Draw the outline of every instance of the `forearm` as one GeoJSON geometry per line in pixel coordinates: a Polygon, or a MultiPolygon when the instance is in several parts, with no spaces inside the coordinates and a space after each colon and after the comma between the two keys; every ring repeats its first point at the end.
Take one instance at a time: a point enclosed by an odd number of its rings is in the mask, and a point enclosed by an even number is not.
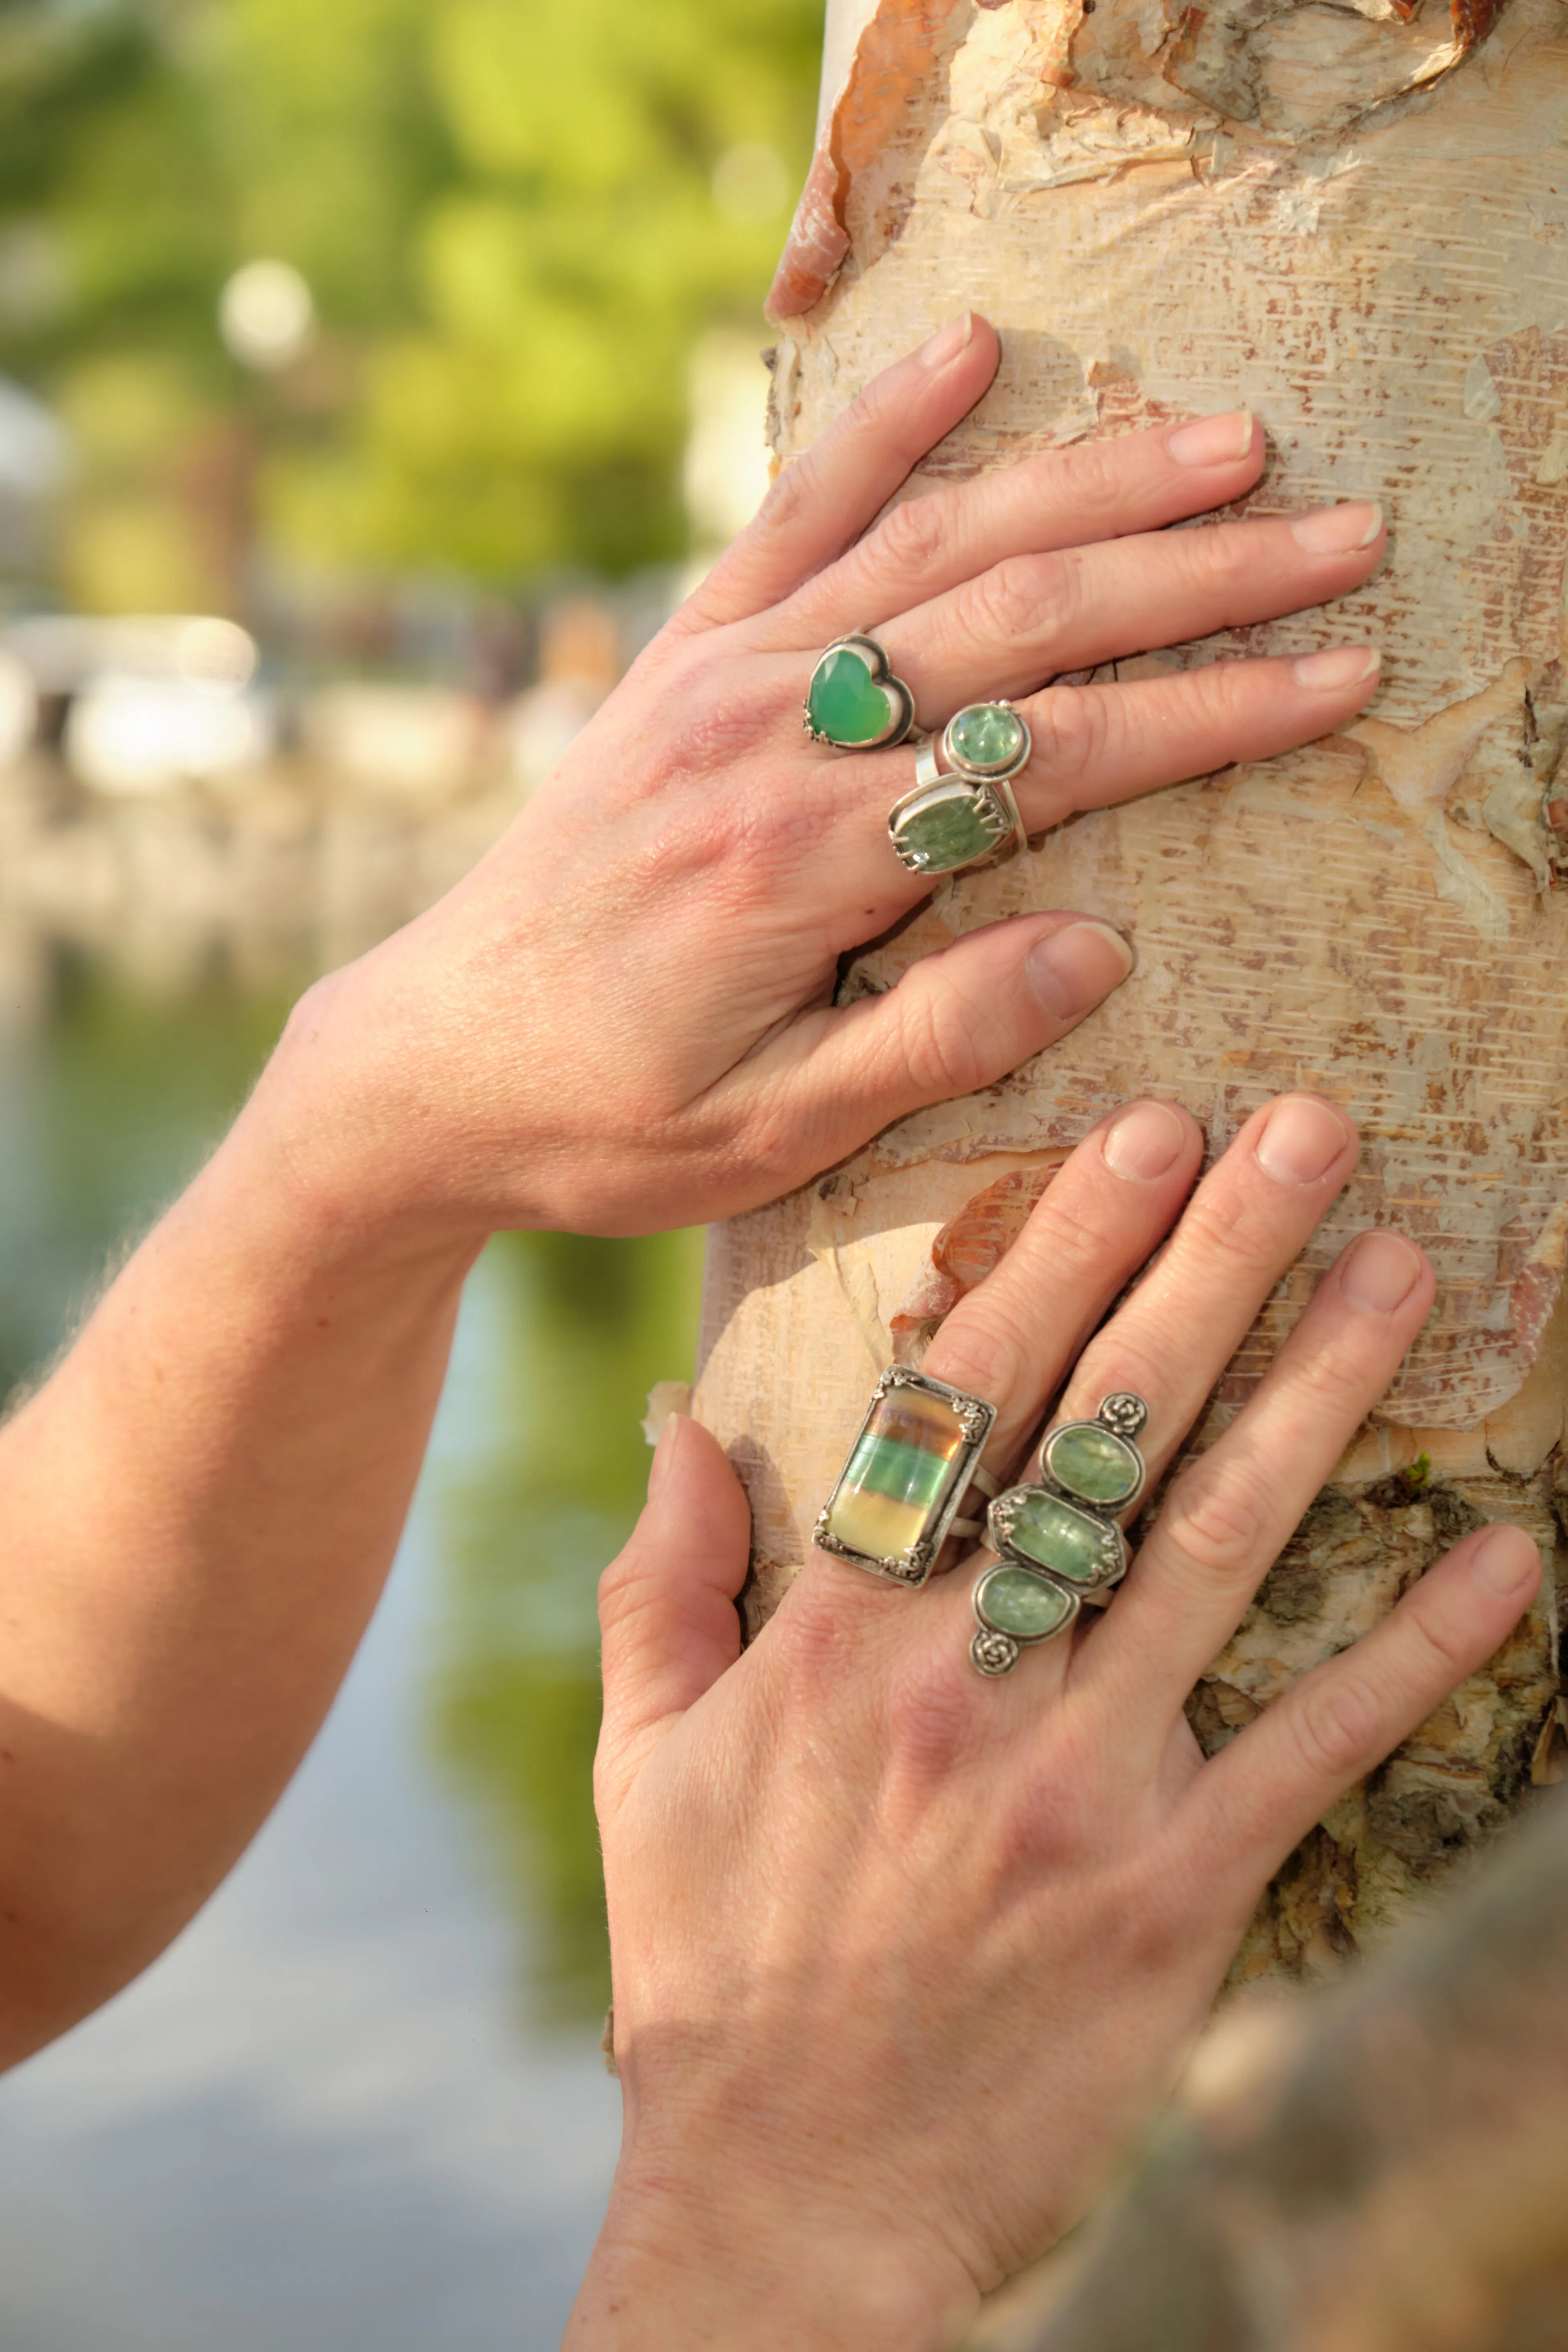
{"type": "Polygon", "coordinates": [[[474,1244],[389,1245],[312,1198],[295,1179],[288,1123],[267,1084],[204,1173],[130,1260],[61,1366],[0,1435],[0,2063],[17,2058],[105,1999],[168,1943],[230,1866],[287,1782],[330,1703],[394,1555],[440,1389],[458,1299],[474,1244]]]}

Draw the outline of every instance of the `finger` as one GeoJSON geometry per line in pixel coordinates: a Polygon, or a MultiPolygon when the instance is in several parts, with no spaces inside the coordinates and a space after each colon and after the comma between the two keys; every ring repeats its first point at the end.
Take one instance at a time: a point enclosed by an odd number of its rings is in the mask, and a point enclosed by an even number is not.
{"type": "Polygon", "coordinates": [[[1163,1700],[1173,1721],[1200,1675],[1234,1632],[1268,1570],[1324,1484],[1355,1429],[1386,1388],[1430,1308],[1436,1281],[1425,1255],[1397,1234],[1378,1231],[1359,1236],[1332,1266],[1255,1395],[1228,1430],[1174,1482],[1104,1625],[1083,1654],[1088,1676],[1138,1695],[1145,1717],[1163,1700]]]}
{"type": "Polygon", "coordinates": [[[1494,1654],[1533,1596],[1542,1574],[1542,1554],[1524,1528],[1497,1524],[1466,1538],[1426,1574],[1383,1622],[1352,1647],[1308,1674],[1199,1772],[1188,1798],[1194,1832],[1224,1872],[1237,1874],[1245,1904],[1330,1807],[1423,1722],[1453,1689],[1494,1654]]]}
{"type": "Polygon", "coordinates": [[[1024,916],[981,928],[910,966],[892,990],[841,1009],[803,1014],[740,1066],[735,1077],[754,1097],[749,1118],[767,1117],[767,1097],[773,1097],[776,1123],[789,1137],[789,1175],[770,1165],[765,1198],[848,1155],[895,1120],[921,1107],[974,1092],[1062,1039],[1128,975],[1132,954],[1121,936],[1090,917],[1053,914],[1024,916]]]}
{"type": "Polygon", "coordinates": [[[755,519],[713,569],[678,617],[689,625],[709,626],[756,614],[796,590],[805,580],[841,554],[903,483],[914,466],[978,402],[995,373],[1001,348],[987,320],[967,312],[943,328],[920,349],[877,377],[812,448],[784,468],[755,519]]]}
{"type": "Polygon", "coordinates": [[[894,507],[867,536],[792,597],[778,617],[791,645],[815,643],[908,611],[1016,555],[1076,547],[1133,532],[1151,531],[1242,497],[1262,472],[1266,436],[1251,412],[1240,411],[1110,438],[1078,443],[961,484],[942,486],[894,507]]]}
{"type": "MultiPolygon", "coordinates": [[[[1013,783],[1025,829],[1033,836],[1073,815],[1237,763],[1266,759],[1347,725],[1376,691],[1381,658],[1373,648],[1348,646],[1291,658],[1218,663],[1123,685],[1051,688],[1020,704],[1034,740],[1030,761],[1013,783]]],[[[820,913],[825,879],[831,890],[835,937],[846,946],[882,931],[931,884],[901,865],[888,835],[886,817],[894,802],[913,788],[911,754],[905,748],[848,761],[802,780],[801,799],[817,811],[817,822],[795,832],[803,882],[820,913]]]]}
{"type": "Polygon", "coordinates": [[[1201,1163],[1203,1139],[1195,1119],[1174,1105],[1145,1100],[1126,1107],[1093,1130],[1058,1171],[1018,1238],[994,1270],[951,1311],[932,1340],[921,1366],[931,1375],[997,1405],[999,1414],[985,1453],[987,1465],[1005,1476],[1096,1322],[1171,1228],[1201,1163]]]}
{"type": "Polygon", "coordinates": [[[901,615],[877,632],[894,670],[910,687],[922,724],[931,729],[970,700],[1030,692],[1048,677],[1286,614],[1343,594],[1367,579],[1383,556],[1384,537],[1381,509],[1369,501],[1352,501],[1291,518],[1142,535],[1096,546],[1010,558],[948,593],[901,615]]]}
{"type": "Polygon", "coordinates": [[[664,1423],[651,1469],[647,1502],[628,1544],[602,1577],[599,1591],[605,1706],[600,1769],[614,1778],[648,1733],[694,1704],[740,1654],[740,1622],[733,1603],[746,1574],[751,1521],[745,1494],[716,1438],[690,1417],[673,1413],[664,1423]]]}
{"type": "Polygon", "coordinates": [[[1360,1143],[1352,1122],[1337,1107],[1311,1095],[1278,1097],[1250,1118],[1203,1181],[1161,1259],[1079,1360],[1059,1406],[1061,1420],[1092,1418],[1105,1396],[1129,1390],[1147,1402],[1151,1416],[1138,1441],[1152,1480],[1158,1477],[1178,1449],[1277,1283],[1296,1260],[1354,1169],[1360,1143]]]}

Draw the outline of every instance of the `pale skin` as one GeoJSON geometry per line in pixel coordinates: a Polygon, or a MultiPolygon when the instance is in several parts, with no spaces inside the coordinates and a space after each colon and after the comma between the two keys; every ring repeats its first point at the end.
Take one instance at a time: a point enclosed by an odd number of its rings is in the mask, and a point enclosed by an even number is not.
{"type": "Polygon", "coordinates": [[[966,318],[884,376],[782,480],[760,519],[639,663],[519,822],[438,908],[304,998],[249,1105],[206,1169],[116,1279],[61,1366],[0,1433],[0,2062],[18,2059],[110,1997],[170,1941],[242,1851],[300,1760],[351,1657],[394,1552],[439,1391],[461,1282],[488,1234],[505,1225],[625,1233],[694,1223],[757,1202],[816,1172],[905,1111],[989,1081],[1065,1036],[1126,973],[1128,950],[1092,918],[1047,911],[975,931],[915,968],[889,995],[837,1012],[830,999],[840,954],[896,922],[923,894],[886,842],[885,811],[913,778],[909,749],[842,757],[805,741],[798,708],[817,650],[846,628],[875,626],[929,723],[980,694],[1018,695],[1038,746],[1018,791],[1029,825],[1326,733],[1350,720],[1376,683],[1372,653],[1226,665],[1135,685],[1073,689],[1041,683],[1094,662],[1330,600],[1360,585],[1384,553],[1375,508],[1170,533],[1164,527],[1234,500],[1262,469],[1262,435],[1240,414],[1061,452],[891,508],[915,464],[982,396],[998,359],[992,330],[966,318]]]}
{"type": "MultiPolygon", "coordinates": [[[[626,2129],[616,2191],[565,2343],[572,2352],[647,2352],[666,2345],[927,2352],[960,2342],[981,2297],[1076,2221],[1182,2064],[1265,1882],[1308,1828],[1499,1644],[1538,1584],[1541,1556],[1521,1528],[1481,1529],[1432,1568],[1374,1633],[1301,1681],[1211,1762],[1203,1762],[1183,1706],[1431,1308],[1432,1268],[1414,1244],[1384,1230],[1359,1236],[1332,1266],[1258,1391],[1211,1449],[1176,1477],[1110,1607],[988,1683],[968,1662],[974,1562],[914,1593],[816,1554],[743,1655],[733,1601],[747,1566],[745,1497],[715,1440],[689,1419],[668,1424],[637,1536],[601,1587],[606,1713],[597,1769],[626,2129]]],[[[1106,1394],[1131,1388],[1152,1407],[1142,1445],[1153,1476],[1170,1463],[1237,1342],[1352,1171],[1357,1139],[1344,1114],[1312,1097],[1287,1097],[1256,1114],[1181,1213],[1202,1157],[1196,1123],[1167,1104],[1142,1103],[1107,1118],[1067,1163],[1009,1256],[941,1326],[924,1368],[1003,1408],[986,1460],[1005,1479],[1058,1390],[1053,1421],[1092,1415],[1106,1394]],[[1103,1329],[1099,1320],[1173,1225],[1171,1245],[1103,1329]]]]}

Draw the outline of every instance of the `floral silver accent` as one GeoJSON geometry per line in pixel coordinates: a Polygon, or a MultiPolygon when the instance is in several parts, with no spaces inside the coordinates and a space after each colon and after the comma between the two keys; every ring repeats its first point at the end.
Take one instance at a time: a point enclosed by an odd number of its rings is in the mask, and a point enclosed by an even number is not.
{"type": "Polygon", "coordinates": [[[970,1643],[970,1657],[974,1667],[984,1675],[994,1679],[1010,1672],[1021,1654],[1019,1643],[1005,1633],[983,1629],[976,1633],[970,1643]]]}
{"type": "Polygon", "coordinates": [[[1097,1418],[1118,1434],[1130,1441],[1137,1436],[1149,1419],[1149,1409],[1145,1402],[1132,1391],[1114,1392],[1101,1402],[1097,1418]]]}

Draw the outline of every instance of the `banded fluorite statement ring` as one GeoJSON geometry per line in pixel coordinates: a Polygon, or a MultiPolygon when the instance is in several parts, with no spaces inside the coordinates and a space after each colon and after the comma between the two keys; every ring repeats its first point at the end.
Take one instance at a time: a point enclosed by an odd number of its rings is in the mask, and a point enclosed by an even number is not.
{"type": "Polygon", "coordinates": [[[876,639],[865,632],[854,632],[832,643],[820,656],[812,673],[804,706],[804,728],[812,740],[843,749],[866,750],[900,744],[916,726],[913,701],[909,687],[892,674],[886,652],[876,639]]]}
{"type": "Polygon", "coordinates": [[[889,833],[896,854],[910,870],[931,877],[994,859],[1015,843],[1022,847],[1027,837],[1011,782],[1031,757],[1032,742],[1027,724],[1009,702],[970,704],[954,715],[942,732],[939,748],[927,740],[917,751],[915,789],[897,801],[888,818],[889,833]]]}
{"type": "Polygon", "coordinates": [[[982,1675],[994,1678],[1010,1672],[1023,1650],[1068,1630],[1085,1601],[1116,1585],[1125,1574],[1130,1555],[1117,1517],[1130,1509],[1144,1490],[1147,1470],[1134,1439],[1148,1419],[1148,1406],[1134,1393],[1121,1391],[1105,1399],[1095,1420],[1067,1423],[1047,1433],[1040,1450],[1037,1484],[1015,1486],[993,1500],[987,1517],[987,1540],[999,1563],[982,1571],[973,1590],[972,1605],[977,1629],[969,1646],[972,1663],[982,1675]]]}
{"type": "Polygon", "coordinates": [[[816,1523],[814,1538],[818,1548],[881,1577],[916,1588],[926,1583],[948,1538],[980,1534],[979,1521],[959,1515],[969,1490],[994,1498],[997,1485],[978,1461],[996,1417],[996,1407],[907,1367],[894,1366],[881,1375],[847,1463],[816,1523]]]}

